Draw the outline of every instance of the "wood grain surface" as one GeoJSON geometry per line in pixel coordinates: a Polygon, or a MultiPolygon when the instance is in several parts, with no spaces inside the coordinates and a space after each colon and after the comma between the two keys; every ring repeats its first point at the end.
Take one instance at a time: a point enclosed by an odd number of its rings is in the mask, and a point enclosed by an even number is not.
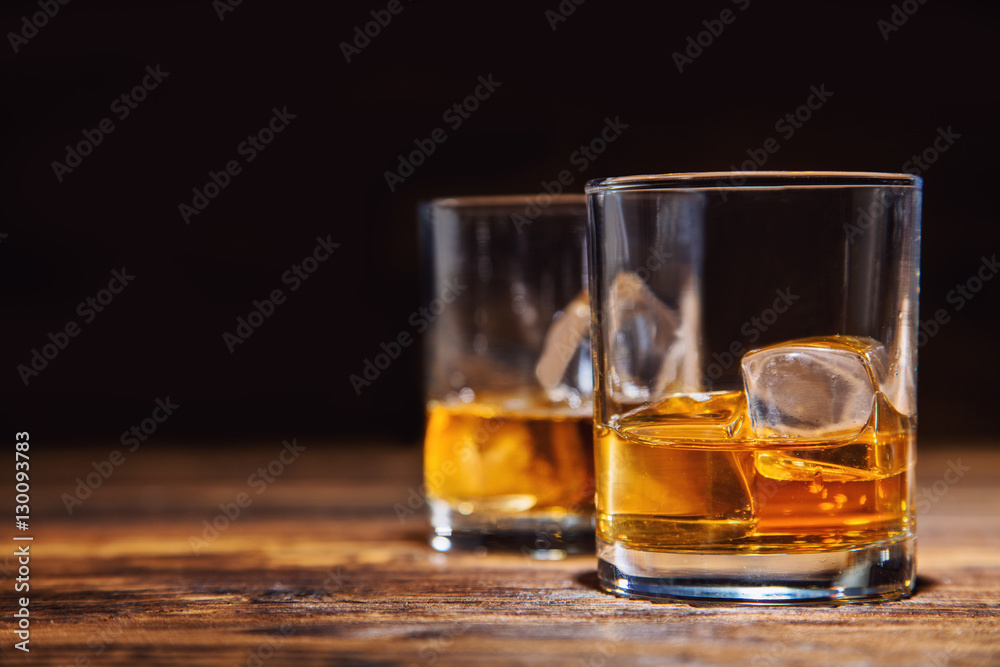
{"type": "Polygon", "coordinates": [[[1,474],[6,545],[0,553],[0,662],[4,665],[638,665],[683,664],[736,665],[999,665],[1000,649],[1000,446],[922,448],[919,465],[918,590],[908,601],[873,605],[805,608],[706,606],[622,600],[597,591],[593,556],[539,563],[519,555],[441,555],[427,548],[425,514],[397,516],[394,505],[420,504],[419,450],[359,442],[348,448],[298,441],[305,449],[293,460],[277,441],[225,451],[147,445],[129,453],[83,501],[66,506],[77,486],[106,461],[116,446],[103,445],[49,450],[36,440],[32,448],[31,526],[24,534],[13,529],[13,465],[1,474]],[[16,569],[12,536],[31,535],[30,654],[15,650],[16,569]]]}

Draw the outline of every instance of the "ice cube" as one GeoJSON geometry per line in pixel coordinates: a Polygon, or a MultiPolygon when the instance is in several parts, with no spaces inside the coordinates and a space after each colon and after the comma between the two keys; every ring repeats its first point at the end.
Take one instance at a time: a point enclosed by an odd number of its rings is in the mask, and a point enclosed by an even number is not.
{"type": "Polygon", "coordinates": [[[881,479],[884,475],[879,474],[879,470],[869,470],[864,468],[799,457],[781,450],[765,451],[757,452],[755,463],[756,471],[765,477],[779,481],[804,481],[820,484],[824,483],[870,481],[881,479]]]}
{"type": "Polygon", "coordinates": [[[752,451],[733,451],[723,447],[686,448],[655,444],[609,429],[597,451],[599,465],[613,472],[598,479],[598,492],[609,511],[632,524],[638,543],[658,544],[662,547],[722,543],[752,535],[756,522],[752,487],[754,471],[752,451]]]}
{"type": "Polygon", "coordinates": [[[699,344],[701,315],[700,310],[700,296],[695,281],[689,281],[681,292],[678,311],[679,322],[675,332],[675,337],[663,359],[655,384],[654,395],[661,396],[671,393],[700,392],[702,388],[702,382],[699,344]]]}
{"type": "Polygon", "coordinates": [[[887,356],[884,346],[873,339],[848,336],[832,336],[794,340],[747,352],[742,359],[742,370],[752,433],[759,438],[814,438],[851,437],[860,433],[870,419],[876,394],[887,373],[887,356]]]}
{"type": "Polygon", "coordinates": [[[717,441],[739,437],[746,421],[745,417],[746,411],[743,393],[738,391],[672,395],[656,404],[645,407],[626,416],[621,421],[621,428],[630,435],[648,442],[688,440],[706,440],[717,441]]]}
{"type": "Polygon", "coordinates": [[[889,366],[881,388],[889,401],[895,409],[904,415],[916,416],[916,387],[917,347],[913,332],[916,327],[909,324],[916,321],[916,300],[908,295],[903,298],[897,322],[897,334],[893,339],[891,347],[887,354],[889,360],[889,366]]]}
{"type": "Polygon", "coordinates": [[[562,314],[556,318],[545,335],[542,352],[536,366],[535,375],[542,387],[551,392],[557,389],[562,382],[569,366],[589,329],[590,323],[589,295],[587,291],[582,291],[563,309],[562,314]]]}
{"type": "Polygon", "coordinates": [[[610,354],[613,376],[618,392],[625,398],[646,400],[668,393],[696,392],[701,390],[698,350],[698,324],[700,317],[697,292],[689,280],[681,291],[678,311],[660,300],[636,272],[620,272],[611,288],[609,304],[611,321],[610,328],[614,333],[610,354]]]}

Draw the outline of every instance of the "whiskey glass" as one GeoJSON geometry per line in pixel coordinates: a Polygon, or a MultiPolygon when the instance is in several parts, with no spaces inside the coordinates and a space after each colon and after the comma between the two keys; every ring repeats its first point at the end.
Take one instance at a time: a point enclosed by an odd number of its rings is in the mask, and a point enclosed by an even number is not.
{"type": "Polygon", "coordinates": [[[834,172],[723,172],[621,177],[590,181],[586,187],[591,228],[591,308],[593,321],[598,579],[604,591],[644,599],[759,603],[827,604],[896,599],[911,593],[915,579],[915,522],[913,498],[916,428],[916,388],[921,180],[909,174],[834,172]]]}
{"type": "Polygon", "coordinates": [[[594,549],[592,392],[586,206],[584,196],[543,194],[435,199],[421,208],[425,287],[430,304],[426,335],[426,391],[427,423],[424,450],[424,476],[431,521],[430,545],[437,550],[519,551],[535,559],[556,559],[594,549]]]}

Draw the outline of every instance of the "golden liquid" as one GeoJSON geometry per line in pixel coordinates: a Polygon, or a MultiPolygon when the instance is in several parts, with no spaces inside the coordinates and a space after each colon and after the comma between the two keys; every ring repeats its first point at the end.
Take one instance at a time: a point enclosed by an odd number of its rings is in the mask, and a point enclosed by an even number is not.
{"type": "Polygon", "coordinates": [[[879,391],[867,426],[858,434],[827,439],[751,437],[744,393],[737,391],[671,397],[647,409],[627,415],[613,428],[598,428],[594,440],[602,474],[597,487],[598,536],[605,541],[647,551],[713,550],[738,553],[839,551],[909,535],[913,530],[913,511],[909,504],[915,437],[913,420],[897,412],[879,391]]]}
{"type": "Polygon", "coordinates": [[[433,403],[428,406],[428,420],[425,443],[425,478],[428,498],[444,501],[461,513],[488,512],[518,513],[531,511],[562,512],[592,512],[594,493],[594,456],[592,419],[589,409],[573,411],[546,405],[542,401],[521,401],[517,410],[504,407],[516,401],[497,401],[452,405],[433,403]]]}

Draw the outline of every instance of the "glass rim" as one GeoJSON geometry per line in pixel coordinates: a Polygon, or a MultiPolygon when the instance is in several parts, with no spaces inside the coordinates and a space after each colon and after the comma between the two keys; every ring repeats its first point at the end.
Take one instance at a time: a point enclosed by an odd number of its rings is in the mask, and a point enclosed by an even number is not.
{"type": "Polygon", "coordinates": [[[459,209],[464,208],[501,208],[519,205],[526,206],[533,204],[542,208],[554,205],[560,206],[571,205],[586,205],[586,197],[585,193],[572,193],[552,195],[544,192],[529,194],[479,195],[434,198],[423,204],[432,207],[442,207],[459,209]]]}
{"type": "Polygon", "coordinates": [[[922,189],[922,178],[908,173],[850,171],[719,171],[715,172],[684,172],[600,178],[587,181],[585,190],[588,195],[602,192],[640,190],[650,191],[669,190],[686,190],[709,191],[760,189],[779,189],[800,188],[805,189],[867,187],[897,187],[922,189]]]}

